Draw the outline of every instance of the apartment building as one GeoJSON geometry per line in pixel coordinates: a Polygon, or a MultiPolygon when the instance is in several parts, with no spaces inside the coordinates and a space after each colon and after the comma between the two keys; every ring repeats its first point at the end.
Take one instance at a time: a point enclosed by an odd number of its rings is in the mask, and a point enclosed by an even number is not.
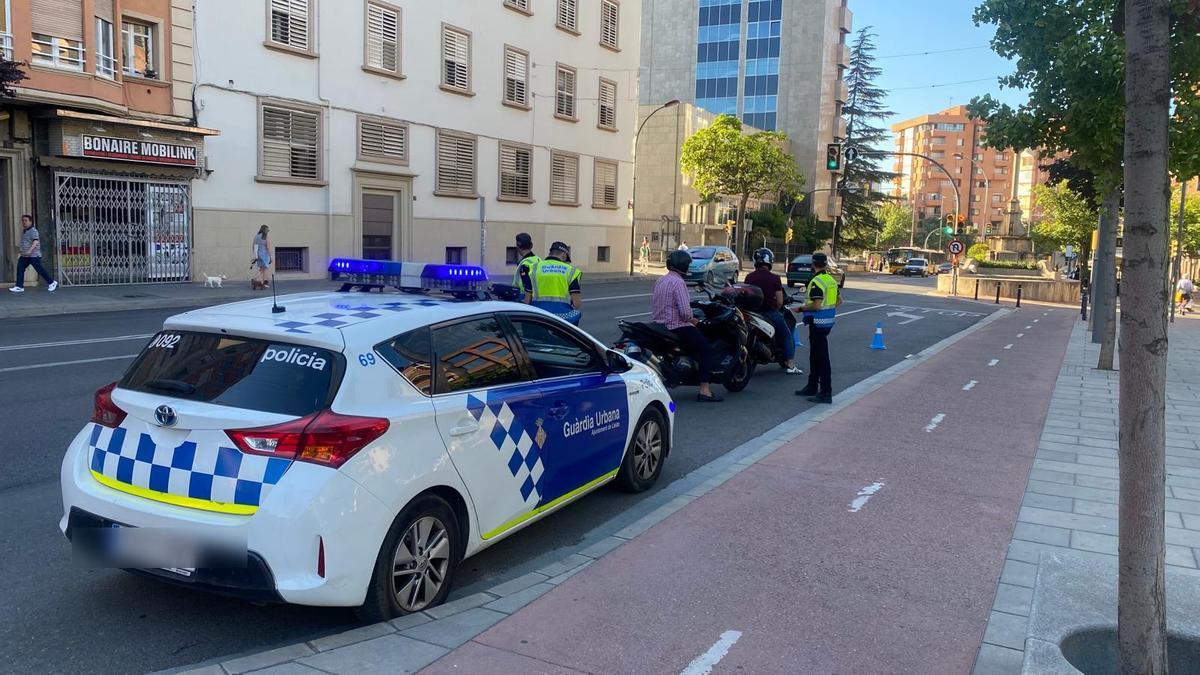
{"type": "Polygon", "coordinates": [[[264,224],[270,226],[279,277],[320,277],[332,256],[484,264],[495,278],[511,274],[516,263],[515,234],[529,231],[542,254],[554,239],[571,244],[573,262],[589,271],[618,271],[628,268],[633,141],[636,125],[640,6],[638,0],[452,0],[425,3],[403,0],[211,0],[197,3],[197,103],[199,122],[223,129],[206,147],[208,176],[195,192],[197,267],[210,273],[245,274],[253,234],[264,224]]]}
{"type": "Polygon", "coordinates": [[[1039,220],[1040,212],[1033,195],[1034,188],[1047,182],[1049,176],[1043,168],[1045,162],[1038,151],[1015,152],[1010,149],[995,149],[982,147],[987,123],[968,117],[965,106],[956,106],[937,113],[917,117],[894,125],[897,152],[925,155],[943,166],[951,176],[946,175],[934,163],[919,157],[898,155],[892,170],[899,174],[892,188],[893,195],[907,200],[919,219],[940,218],[956,213],[956,197],[961,201],[960,211],[969,227],[979,236],[1006,234],[1025,235],[1030,223],[1039,220]],[[1020,210],[1014,215],[1014,199],[1020,210]],[[1015,217],[1018,221],[1010,229],[1010,223],[1015,217]]]}
{"type": "Polygon", "coordinates": [[[191,2],[184,0],[0,0],[0,46],[6,58],[22,62],[28,78],[15,86],[16,96],[0,109],[0,282],[13,283],[21,214],[32,214],[40,229],[43,257],[63,284],[115,284],[190,280],[193,269],[191,187],[201,173],[205,139],[218,132],[195,125],[191,96],[193,80],[193,18],[191,2]]]}
{"type": "MultiPolygon", "coordinates": [[[[853,22],[845,0],[658,0],[644,4],[642,26],[641,104],[652,105],[675,99],[692,103],[713,113],[738,115],[745,123],[762,129],[783,131],[789,136],[790,149],[806,179],[807,188],[831,188],[837,176],[824,169],[825,145],[845,137],[842,107],[848,95],[843,76],[850,63],[846,40],[853,22]]],[[[830,220],[838,207],[833,192],[821,192],[825,196],[811,201],[816,216],[830,220]]]]}

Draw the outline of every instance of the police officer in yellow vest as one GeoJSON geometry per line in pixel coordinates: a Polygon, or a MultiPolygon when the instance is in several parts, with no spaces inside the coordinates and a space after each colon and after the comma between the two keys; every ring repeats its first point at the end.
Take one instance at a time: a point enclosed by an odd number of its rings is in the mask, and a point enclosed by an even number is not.
{"type": "Polygon", "coordinates": [[[528,268],[519,268],[527,302],[555,314],[574,325],[578,325],[581,318],[581,308],[582,298],[580,281],[582,274],[579,269],[570,264],[570,249],[564,242],[554,242],[550,248],[548,257],[540,260],[528,268]]]}
{"type": "Polygon", "coordinates": [[[809,325],[810,366],[807,386],[795,392],[796,395],[809,397],[810,402],[832,404],[831,368],[829,359],[828,336],[835,323],[837,306],[841,304],[837,280],[827,273],[827,255],[815,252],[812,256],[812,266],[815,274],[807,285],[806,303],[803,307],[803,322],[809,325]]]}
{"type": "MultiPolygon", "coordinates": [[[[540,262],[540,258],[533,253],[533,240],[529,234],[523,232],[516,235],[515,239],[515,243],[518,255],[518,261],[517,268],[514,273],[512,285],[518,289],[523,289],[522,272],[527,272],[534,266],[540,262]]],[[[522,300],[527,301],[523,294],[522,300]]]]}

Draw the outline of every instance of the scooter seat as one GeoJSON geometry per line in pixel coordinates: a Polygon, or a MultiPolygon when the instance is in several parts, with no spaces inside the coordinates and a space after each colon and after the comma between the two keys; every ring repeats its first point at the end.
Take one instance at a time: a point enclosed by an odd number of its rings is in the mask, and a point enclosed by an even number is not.
{"type": "Polygon", "coordinates": [[[666,343],[674,345],[679,345],[680,341],[678,336],[661,324],[650,322],[628,322],[627,325],[638,333],[647,334],[666,343]]]}

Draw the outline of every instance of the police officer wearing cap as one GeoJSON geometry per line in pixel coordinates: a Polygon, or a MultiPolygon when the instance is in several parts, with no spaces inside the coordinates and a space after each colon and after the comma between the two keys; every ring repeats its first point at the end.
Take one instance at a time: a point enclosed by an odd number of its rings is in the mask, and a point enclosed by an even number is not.
{"type": "MultiPolygon", "coordinates": [[[[512,285],[518,289],[523,289],[524,285],[522,279],[523,272],[526,273],[535,265],[540,262],[540,258],[533,253],[533,241],[531,235],[523,232],[516,235],[515,239],[515,243],[518,255],[517,269],[515,270],[512,285]]],[[[525,297],[523,294],[522,298],[524,301],[525,297]]]]}
{"type": "Polygon", "coordinates": [[[540,260],[527,268],[519,268],[518,272],[521,276],[522,287],[525,291],[527,302],[555,314],[574,325],[578,325],[581,318],[582,295],[580,282],[582,271],[570,264],[570,249],[565,243],[556,241],[551,245],[548,257],[540,260]]]}
{"type": "Polygon", "coordinates": [[[835,323],[837,306],[841,303],[837,281],[827,273],[828,257],[822,253],[813,253],[811,263],[815,274],[806,287],[806,303],[803,307],[803,322],[809,325],[810,367],[807,386],[795,392],[796,395],[809,397],[809,402],[831,404],[832,400],[831,367],[829,359],[828,336],[835,323]]]}

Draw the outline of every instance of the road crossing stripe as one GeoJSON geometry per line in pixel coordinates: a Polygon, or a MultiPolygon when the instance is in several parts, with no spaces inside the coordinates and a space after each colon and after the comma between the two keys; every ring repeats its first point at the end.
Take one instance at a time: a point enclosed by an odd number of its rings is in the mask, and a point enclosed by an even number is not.
{"type": "Polygon", "coordinates": [[[124,355],[77,360],[19,366],[0,368],[0,373],[20,371],[45,368],[71,365],[75,365],[108,361],[135,358],[137,354],[124,355]]]}
{"type": "Polygon", "coordinates": [[[153,334],[142,334],[140,335],[131,335],[84,339],[39,343],[35,343],[16,345],[0,346],[0,352],[53,347],[106,343],[110,342],[127,341],[147,339],[153,336],[153,334]]]}

